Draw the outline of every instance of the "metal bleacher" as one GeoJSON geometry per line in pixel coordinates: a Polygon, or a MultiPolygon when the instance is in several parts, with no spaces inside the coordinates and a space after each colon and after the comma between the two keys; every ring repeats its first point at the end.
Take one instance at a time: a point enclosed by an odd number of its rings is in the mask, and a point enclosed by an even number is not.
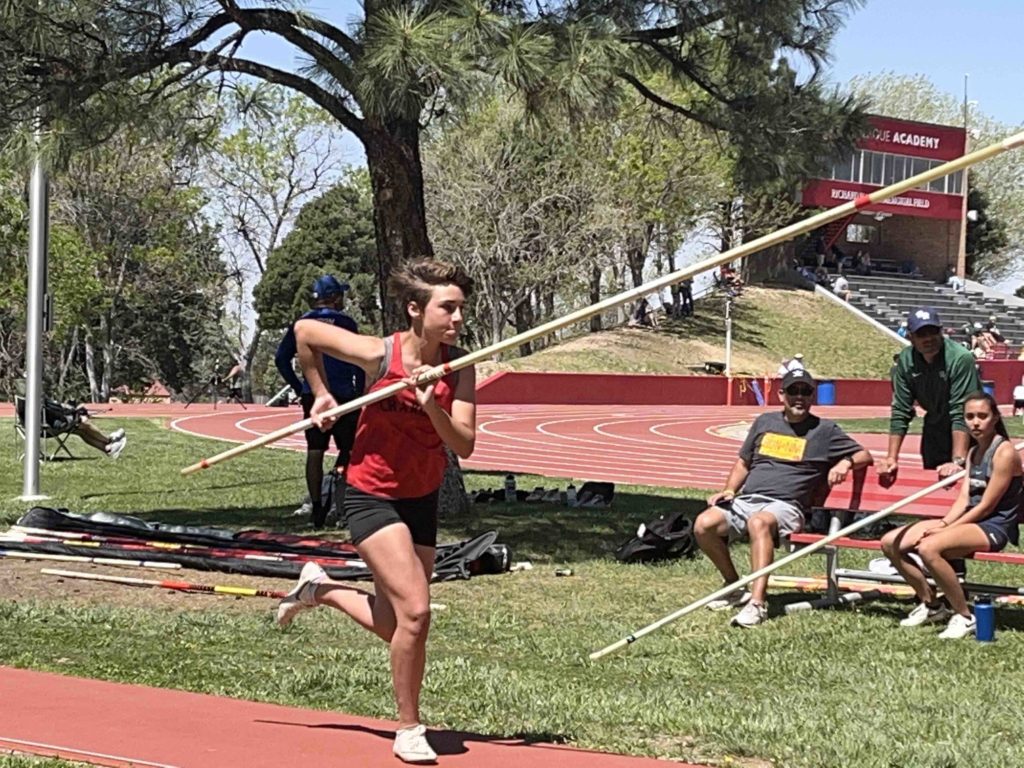
{"type": "Polygon", "coordinates": [[[958,292],[925,278],[887,274],[866,276],[851,274],[847,276],[851,291],[850,304],[884,325],[895,331],[910,309],[921,306],[931,306],[936,308],[948,335],[956,341],[970,341],[963,327],[977,322],[986,323],[991,316],[995,316],[997,328],[1011,347],[1018,348],[1024,344],[1024,307],[1008,305],[1000,299],[972,291],[958,292]]]}

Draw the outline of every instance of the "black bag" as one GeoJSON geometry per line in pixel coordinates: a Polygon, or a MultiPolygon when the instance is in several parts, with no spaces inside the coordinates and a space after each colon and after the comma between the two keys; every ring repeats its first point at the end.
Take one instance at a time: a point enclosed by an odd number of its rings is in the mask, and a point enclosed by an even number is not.
{"type": "Polygon", "coordinates": [[[628,563],[647,562],[680,557],[692,557],[696,554],[697,544],[693,532],[692,522],[682,511],[665,515],[639,526],[636,535],[617,548],[614,553],[617,560],[628,563]]]}

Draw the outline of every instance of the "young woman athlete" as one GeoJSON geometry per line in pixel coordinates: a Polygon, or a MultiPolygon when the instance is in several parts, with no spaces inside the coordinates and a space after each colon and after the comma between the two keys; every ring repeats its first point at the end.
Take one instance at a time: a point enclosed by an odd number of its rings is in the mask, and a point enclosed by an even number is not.
{"type": "MultiPolygon", "coordinates": [[[[375,595],[332,580],[313,562],[304,567],[296,587],[280,602],[277,620],[284,627],[301,611],[321,604],[340,610],[389,644],[392,676],[399,721],[393,752],[405,762],[431,762],[436,759],[419,716],[419,698],[423,678],[430,617],[429,585],[435,558],[439,491],[447,462],[445,446],[464,459],[472,454],[475,441],[475,375],[470,366],[436,381],[401,391],[392,397],[365,407],[361,414],[347,472],[344,517],[354,545],[374,576],[375,595]]],[[[315,397],[310,416],[319,427],[329,429],[331,420],[321,414],[337,405],[326,388],[322,357],[324,353],[364,368],[371,392],[403,380],[411,385],[418,375],[462,354],[454,345],[463,322],[463,308],[473,282],[460,268],[441,262],[423,259],[405,263],[389,279],[389,291],[402,302],[410,327],[386,339],[360,335],[314,320],[301,320],[295,325],[299,362],[315,397]]]]}
{"type": "Polygon", "coordinates": [[[973,445],[968,453],[967,472],[956,501],[941,520],[919,521],[890,532],[882,538],[882,549],[894,566],[914,589],[920,603],[900,624],[909,627],[949,620],[940,638],[958,639],[975,633],[975,620],[968,607],[963,589],[949,560],[985,551],[998,552],[1011,542],[1017,544],[1019,540],[1018,516],[1022,499],[1022,459],[1010,441],[995,399],[987,393],[976,392],[967,396],[964,405],[964,416],[973,445]],[[927,569],[949,606],[940,600],[920,565],[908,556],[914,552],[927,569]]]}

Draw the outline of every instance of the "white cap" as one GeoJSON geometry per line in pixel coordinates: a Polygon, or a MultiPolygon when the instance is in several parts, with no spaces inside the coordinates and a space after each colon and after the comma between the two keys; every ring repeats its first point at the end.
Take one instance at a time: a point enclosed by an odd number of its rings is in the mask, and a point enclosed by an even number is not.
{"type": "Polygon", "coordinates": [[[803,357],[802,353],[798,353],[794,355],[794,359],[803,359],[803,357]]]}

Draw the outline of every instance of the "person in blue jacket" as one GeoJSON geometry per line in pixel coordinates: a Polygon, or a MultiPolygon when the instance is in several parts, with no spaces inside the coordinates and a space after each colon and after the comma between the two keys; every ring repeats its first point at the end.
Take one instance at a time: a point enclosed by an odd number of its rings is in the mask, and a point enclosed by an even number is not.
{"type": "MultiPolygon", "coordinates": [[[[307,447],[306,480],[312,507],[312,523],[315,528],[323,527],[328,511],[321,502],[321,492],[323,477],[323,458],[332,435],[338,450],[335,472],[347,466],[359,418],[359,409],[337,419],[327,433],[315,427],[305,430],[307,447]]],[[[313,308],[299,319],[314,319],[341,327],[353,333],[358,333],[357,323],[342,310],[349,285],[328,274],[317,279],[312,286],[313,308]]],[[[365,374],[362,368],[325,355],[324,364],[330,393],[339,404],[352,400],[362,395],[365,385],[365,374]]],[[[314,397],[308,384],[296,374],[292,362],[297,350],[293,324],[286,332],[275,353],[275,364],[284,379],[299,397],[305,418],[309,417],[314,397]]]]}

